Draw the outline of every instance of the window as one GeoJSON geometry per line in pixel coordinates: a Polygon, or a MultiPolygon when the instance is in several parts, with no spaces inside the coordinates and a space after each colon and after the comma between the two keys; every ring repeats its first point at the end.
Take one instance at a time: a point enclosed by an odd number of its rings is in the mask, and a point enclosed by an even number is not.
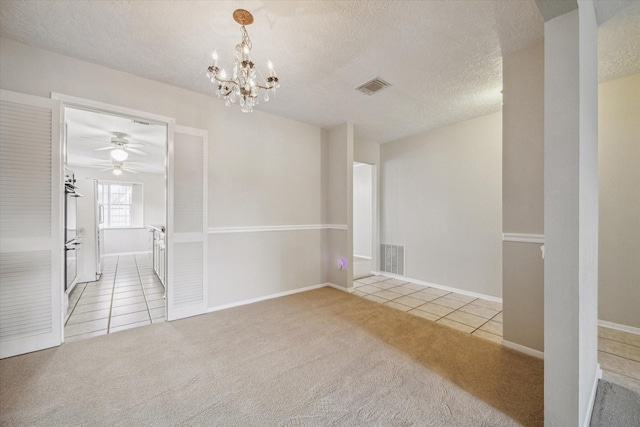
{"type": "Polygon", "coordinates": [[[141,225],[136,223],[135,216],[135,194],[136,192],[134,187],[141,186],[140,184],[113,182],[98,182],[98,202],[103,205],[104,213],[103,226],[107,228],[125,228],[141,225]]]}

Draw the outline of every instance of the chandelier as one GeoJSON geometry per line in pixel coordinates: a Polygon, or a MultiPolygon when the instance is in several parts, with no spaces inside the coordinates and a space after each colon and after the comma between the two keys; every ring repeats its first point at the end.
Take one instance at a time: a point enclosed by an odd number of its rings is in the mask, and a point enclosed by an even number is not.
{"type": "Polygon", "coordinates": [[[258,104],[259,90],[264,90],[263,98],[266,103],[269,99],[269,91],[275,93],[279,85],[279,81],[273,68],[273,64],[268,60],[269,76],[265,79],[260,72],[256,70],[255,64],[251,60],[250,55],[252,47],[252,43],[244,25],[250,25],[254,19],[251,13],[243,9],[234,10],[233,18],[241,27],[242,41],[235,47],[235,60],[232,75],[227,77],[226,71],[218,67],[218,56],[215,50],[212,55],[213,64],[208,67],[207,77],[217,86],[216,96],[223,99],[228,107],[238,99],[242,112],[252,112],[254,106],[258,104]]]}

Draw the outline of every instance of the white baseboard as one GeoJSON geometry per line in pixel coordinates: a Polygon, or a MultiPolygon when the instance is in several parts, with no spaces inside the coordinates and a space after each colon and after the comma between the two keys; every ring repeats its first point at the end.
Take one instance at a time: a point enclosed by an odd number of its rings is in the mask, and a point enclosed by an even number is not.
{"type": "Polygon", "coordinates": [[[285,296],[308,291],[328,286],[336,287],[337,285],[324,283],[322,284],[314,285],[306,287],[278,293],[236,302],[210,308],[207,309],[207,312],[213,312],[235,307],[246,305],[270,299],[277,298],[285,296]]]}
{"type": "Polygon", "coordinates": [[[515,343],[509,341],[503,340],[502,345],[506,347],[525,354],[541,359],[544,359],[544,353],[540,351],[515,343]]]}
{"type": "Polygon", "coordinates": [[[353,293],[354,292],[354,288],[346,288],[342,286],[329,282],[327,282],[322,285],[326,287],[331,287],[341,291],[349,293],[353,293]]]}
{"type": "Polygon", "coordinates": [[[465,290],[442,285],[440,285],[424,281],[390,273],[386,272],[373,272],[377,275],[382,275],[388,277],[406,281],[412,283],[428,287],[436,288],[450,292],[454,292],[460,294],[473,297],[495,302],[502,303],[502,298],[492,296],[488,295],[465,290]]]}
{"type": "Polygon", "coordinates": [[[587,413],[584,422],[583,427],[589,427],[596,396],[598,383],[602,376],[602,371],[599,364],[596,364],[596,369],[594,381],[590,397],[590,400],[588,404],[587,413]]]}
{"type": "Polygon", "coordinates": [[[606,321],[600,320],[598,320],[598,326],[604,327],[616,330],[633,334],[640,335],[640,328],[624,325],[606,321]]]}
{"type": "Polygon", "coordinates": [[[106,257],[122,256],[135,255],[143,255],[152,254],[152,251],[142,251],[140,252],[130,252],[114,253],[104,254],[101,256],[106,257]]]}
{"type": "Polygon", "coordinates": [[[361,255],[353,254],[353,257],[356,258],[360,258],[370,260],[373,258],[370,256],[361,255]]]}

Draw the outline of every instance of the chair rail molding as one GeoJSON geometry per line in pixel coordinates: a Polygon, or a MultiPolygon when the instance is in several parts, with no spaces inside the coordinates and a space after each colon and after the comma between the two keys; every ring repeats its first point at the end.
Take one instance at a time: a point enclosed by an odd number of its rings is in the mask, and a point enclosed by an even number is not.
{"type": "Polygon", "coordinates": [[[263,226],[250,226],[228,227],[208,227],[208,234],[220,234],[243,233],[267,232],[282,231],[294,231],[317,230],[324,230],[328,229],[337,230],[342,230],[346,231],[348,229],[346,224],[306,224],[301,225],[285,225],[263,226]]]}
{"type": "Polygon", "coordinates": [[[544,234],[536,234],[514,233],[503,233],[502,238],[503,241],[512,242],[529,243],[540,244],[544,244],[544,234]]]}

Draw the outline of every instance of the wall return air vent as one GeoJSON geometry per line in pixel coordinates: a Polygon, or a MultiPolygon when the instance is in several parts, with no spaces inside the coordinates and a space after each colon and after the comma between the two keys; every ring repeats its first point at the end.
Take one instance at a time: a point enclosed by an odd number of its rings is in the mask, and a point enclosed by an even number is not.
{"type": "Polygon", "coordinates": [[[403,245],[380,244],[380,271],[404,276],[405,272],[405,246],[403,245]]]}
{"type": "Polygon", "coordinates": [[[377,92],[391,85],[391,84],[376,76],[375,78],[357,87],[356,90],[368,95],[372,95],[377,92]]]}

